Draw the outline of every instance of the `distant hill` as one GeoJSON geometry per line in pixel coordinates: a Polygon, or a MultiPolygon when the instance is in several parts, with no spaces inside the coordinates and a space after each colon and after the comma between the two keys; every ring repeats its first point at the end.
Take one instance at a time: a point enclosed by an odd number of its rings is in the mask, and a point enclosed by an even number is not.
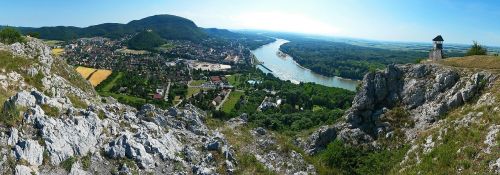
{"type": "Polygon", "coordinates": [[[41,39],[60,40],[68,40],[85,37],[93,37],[98,36],[112,38],[118,38],[129,34],[133,34],[147,30],[155,31],[161,38],[166,39],[190,40],[194,41],[202,39],[206,37],[205,32],[192,21],[181,17],[170,15],[156,15],[137,20],[132,21],[126,24],[112,23],[106,23],[83,28],[67,26],[45,27],[38,28],[24,27],[17,27],[24,34],[35,33],[39,33],[41,39]]]}
{"type": "Polygon", "coordinates": [[[153,31],[143,31],[138,34],[129,40],[127,44],[128,44],[128,48],[138,50],[150,50],[155,48],[163,44],[164,43],[164,39],[159,35],[153,31]]]}

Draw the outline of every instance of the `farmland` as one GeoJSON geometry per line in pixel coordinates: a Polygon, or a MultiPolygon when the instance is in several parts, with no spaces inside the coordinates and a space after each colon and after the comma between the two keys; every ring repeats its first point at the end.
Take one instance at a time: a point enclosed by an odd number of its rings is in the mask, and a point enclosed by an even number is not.
{"type": "Polygon", "coordinates": [[[100,69],[100,70],[95,71],[88,80],[89,80],[92,85],[93,86],[95,87],[96,86],[106,79],[107,79],[107,77],[111,75],[112,71],[110,70],[104,70],[100,69]]]}
{"type": "Polygon", "coordinates": [[[76,70],[83,78],[88,79],[92,73],[93,73],[97,70],[93,68],[89,68],[80,66],[76,68],[76,70]]]}
{"type": "Polygon", "coordinates": [[[112,72],[111,70],[99,69],[89,68],[80,66],[76,68],[76,70],[81,76],[89,81],[93,87],[95,87],[110,76],[112,72]]]}

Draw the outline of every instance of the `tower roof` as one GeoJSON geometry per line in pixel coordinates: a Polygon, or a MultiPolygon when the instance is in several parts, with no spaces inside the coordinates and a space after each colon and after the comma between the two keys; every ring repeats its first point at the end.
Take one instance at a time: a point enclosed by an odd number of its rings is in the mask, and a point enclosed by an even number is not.
{"type": "Polygon", "coordinates": [[[439,35],[432,40],[434,41],[444,41],[444,40],[441,35],[439,35]]]}

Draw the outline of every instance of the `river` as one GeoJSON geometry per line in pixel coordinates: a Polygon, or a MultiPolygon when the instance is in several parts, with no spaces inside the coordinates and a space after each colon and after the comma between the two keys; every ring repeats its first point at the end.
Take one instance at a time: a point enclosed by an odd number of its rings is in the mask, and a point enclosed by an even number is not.
{"type": "MultiPolygon", "coordinates": [[[[285,56],[278,56],[279,49],[281,45],[286,43],[290,41],[281,39],[277,39],[275,42],[262,46],[252,52],[260,62],[264,62],[263,65],[271,70],[273,75],[283,80],[289,80],[293,83],[297,84],[301,82],[312,82],[323,85],[331,87],[336,87],[345,89],[355,91],[359,81],[352,80],[339,77],[329,77],[325,76],[315,73],[308,69],[301,66],[293,60],[293,58],[287,55],[285,56]]],[[[257,67],[265,73],[270,73],[270,71],[260,65],[257,67]]]]}

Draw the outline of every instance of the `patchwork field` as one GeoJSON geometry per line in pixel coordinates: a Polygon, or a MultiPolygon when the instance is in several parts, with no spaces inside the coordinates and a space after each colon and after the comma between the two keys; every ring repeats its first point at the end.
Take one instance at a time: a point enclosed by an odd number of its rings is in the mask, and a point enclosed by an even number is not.
{"type": "Polygon", "coordinates": [[[112,71],[111,70],[99,69],[89,68],[80,66],[76,68],[76,70],[82,77],[86,79],[90,82],[92,86],[96,87],[98,85],[103,81],[107,79],[112,73],[112,71]]]}
{"type": "Polygon", "coordinates": [[[96,71],[95,71],[88,80],[89,80],[92,85],[93,86],[95,87],[96,86],[106,79],[110,76],[112,72],[111,70],[106,70],[100,69],[96,71]]]}
{"type": "Polygon", "coordinates": [[[93,68],[89,68],[80,66],[76,68],[76,70],[83,78],[88,79],[89,76],[97,70],[93,68]]]}

